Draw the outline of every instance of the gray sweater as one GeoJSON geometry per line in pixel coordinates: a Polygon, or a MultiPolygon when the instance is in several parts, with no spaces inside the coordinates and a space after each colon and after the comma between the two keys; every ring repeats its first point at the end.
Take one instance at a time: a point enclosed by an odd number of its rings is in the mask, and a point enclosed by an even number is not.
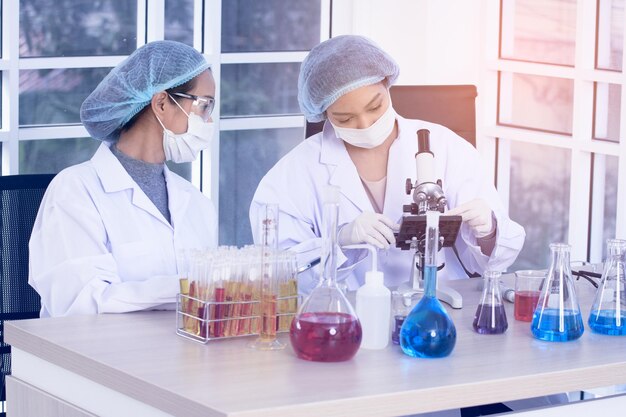
{"type": "Polygon", "coordinates": [[[164,175],[164,163],[156,164],[134,159],[123,153],[114,144],[110,148],[112,153],[116,156],[124,168],[163,215],[166,220],[170,223],[170,214],[168,206],[168,197],[166,183],[164,175]]]}

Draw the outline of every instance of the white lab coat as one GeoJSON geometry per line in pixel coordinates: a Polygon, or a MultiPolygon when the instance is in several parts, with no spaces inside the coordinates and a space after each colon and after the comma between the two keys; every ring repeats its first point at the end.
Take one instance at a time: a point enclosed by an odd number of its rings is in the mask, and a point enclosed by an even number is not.
{"type": "Polygon", "coordinates": [[[165,174],[171,219],[171,225],[113,155],[107,145],[103,143],[90,161],[63,170],[54,179],[46,191],[35,222],[30,242],[29,284],[40,294],[42,304],[41,317],[77,314],[117,313],[158,307],[169,308],[179,290],[178,275],[185,266],[181,255],[185,249],[215,247],[217,240],[217,226],[215,210],[211,202],[187,181],[165,168],[165,174]]]}
{"type": "MultiPolygon", "coordinates": [[[[299,253],[299,262],[302,266],[309,260],[320,257],[323,197],[324,187],[330,184],[340,187],[339,227],[352,221],[364,211],[374,211],[357,171],[341,139],[337,138],[331,125],[327,121],[322,132],[304,141],[282,158],[266,175],[259,184],[250,208],[250,216],[255,242],[259,242],[257,210],[264,204],[278,203],[280,211],[279,224],[279,244],[281,248],[290,248],[299,253]]],[[[483,255],[468,225],[463,224],[455,244],[466,268],[472,272],[482,273],[487,268],[503,271],[512,264],[522,247],[525,236],[523,228],[509,218],[492,183],[482,174],[485,167],[476,148],[443,126],[418,120],[409,120],[398,116],[398,137],[390,147],[387,172],[387,183],[383,214],[397,222],[403,215],[403,205],[412,203],[411,197],[405,193],[405,180],[410,177],[415,182],[416,171],[414,155],[417,151],[416,130],[429,128],[431,149],[434,153],[436,174],[443,182],[443,188],[450,209],[475,198],[483,198],[492,209],[497,222],[496,244],[490,257],[483,255]]],[[[387,251],[379,253],[379,269],[385,273],[385,285],[393,287],[409,279],[413,254],[394,247],[387,251]]],[[[359,262],[366,256],[364,251],[339,251],[340,278],[345,275],[349,289],[355,289],[363,283],[365,273],[370,267],[370,262],[359,262]]],[[[440,252],[440,262],[445,262],[445,268],[438,274],[441,279],[458,279],[467,277],[451,249],[446,248],[440,252]]],[[[309,290],[317,283],[313,273],[301,274],[299,283],[302,293],[309,290]]]]}

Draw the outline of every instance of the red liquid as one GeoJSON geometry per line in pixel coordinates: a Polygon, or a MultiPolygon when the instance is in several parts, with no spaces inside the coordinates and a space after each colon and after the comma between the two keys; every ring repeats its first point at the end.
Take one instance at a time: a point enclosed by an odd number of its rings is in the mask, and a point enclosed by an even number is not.
{"type": "Polygon", "coordinates": [[[362,331],[360,323],[356,317],[343,313],[336,313],[325,312],[321,313],[305,313],[294,318],[291,325],[290,338],[293,349],[299,358],[312,361],[327,362],[337,362],[351,359],[359,349],[362,337],[362,331]]]}
{"type": "Polygon", "coordinates": [[[536,291],[517,291],[515,297],[514,316],[516,320],[531,322],[533,317],[533,314],[539,299],[540,292],[536,291]]]}
{"type": "MultiPolygon", "coordinates": [[[[213,337],[220,337],[224,336],[224,321],[216,321],[214,324],[214,332],[213,337]]],[[[215,302],[225,302],[225,288],[215,288],[215,302]]],[[[215,319],[220,320],[224,318],[225,309],[225,305],[215,305],[215,319]]]]}

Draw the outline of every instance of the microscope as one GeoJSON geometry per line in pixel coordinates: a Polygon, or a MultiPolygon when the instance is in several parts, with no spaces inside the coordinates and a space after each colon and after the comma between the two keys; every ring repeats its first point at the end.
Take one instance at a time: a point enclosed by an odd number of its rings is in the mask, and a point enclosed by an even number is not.
{"type": "MultiPolygon", "coordinates": [[[[413,297],[424,293],[424,263],[426,220],[426,211],[435,210],[444,213],[448,202],[442,189],[442,180],[436,178],[435,170],[434,155],[430,148],[429,130],[420,128],[417,132],[418,150],[415,156],[417,178],[414,185],[408,177],[405,187],[407,195],[412,195],[413,203],[403,206],[403,215],[399,231],[396,235],[396,246],[402,250],[409,250],[414,252],[409,281],[398,288],[397,293],[401,296],[406,308],[412,303],[413,297]]],[[[441,215],[439,224],[440,236],[439,249],[453,246],[461,226],[462,216],[449,216],[441,215]]],[[[437,284],[437,298],[456,309],[462,308],[462,296],[454,289],[442,286],[437,284]]],[[[442,264],[438,269],[439,271],[446,265],[442,264]]]]}

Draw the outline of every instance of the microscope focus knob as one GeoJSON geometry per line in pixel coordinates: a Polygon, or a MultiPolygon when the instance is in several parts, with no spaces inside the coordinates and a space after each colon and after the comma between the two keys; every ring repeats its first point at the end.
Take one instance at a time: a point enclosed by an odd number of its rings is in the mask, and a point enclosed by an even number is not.
{"type": "Polygon", "coordinates": [[[410,178],[407,178],[405,184],[405,190],[407,195],[410,195],[413,188],[412,182],[410,178]]]}

